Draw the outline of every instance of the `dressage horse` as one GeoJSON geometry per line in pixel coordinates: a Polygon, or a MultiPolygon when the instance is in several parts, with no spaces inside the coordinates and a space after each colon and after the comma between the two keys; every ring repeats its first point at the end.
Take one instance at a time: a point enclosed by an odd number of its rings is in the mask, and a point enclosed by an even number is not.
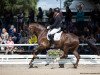
{"type": "MultiPolygon", "coordinates": [[[[75,69],[76,68],[77,68],[80,57],[80,56],[77,51],[77,50],[79,46],[79,38],[75,35],[71,33],[67,33],[63,32],[61,35],[61,36],[60,40],[56,41],[54,41],[55,48],[54,46],[55,49],[60,49],[64,51],[64,52],[63,56],[59,57],[62,59],[62,58],[66,58],[68,55],[68,51],[70,50],[75,56],[77,60],[75,64],[73,64],[75,69]]],[[[33,62],[36,57],[37,59],[37,54],[38,54],[44,50],[50,49],[51,44],[50,43],[48,39],[47,40],[47,36],[48,30],[46,28],[39,24],[35,23],[31,24],[30,23],[28,30],[29,28],[29,32],[32,34],[35,34],[38,38],[38,47],[33,53],[33,57],[30,62],[29,64],[31,69],[31,67],[33,67],[32,61],[33,62]]]]}

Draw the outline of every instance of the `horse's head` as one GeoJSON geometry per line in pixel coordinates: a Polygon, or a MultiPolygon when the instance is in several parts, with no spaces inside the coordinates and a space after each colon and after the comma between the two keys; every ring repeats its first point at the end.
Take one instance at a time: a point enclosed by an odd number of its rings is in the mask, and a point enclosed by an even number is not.
{"type": "Polygon", "coordinates": [[[30,24],[28,29],[29,29],[30,34],[37,34],[37,35],[41,33],[44,29],[47,29],[45,28],[41,25],[34,23],[32,24],[30,24]]]}

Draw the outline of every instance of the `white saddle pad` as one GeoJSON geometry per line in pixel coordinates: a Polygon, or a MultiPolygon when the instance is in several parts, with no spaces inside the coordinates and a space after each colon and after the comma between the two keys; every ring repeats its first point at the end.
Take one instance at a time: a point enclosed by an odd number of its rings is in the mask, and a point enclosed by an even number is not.
{"type": "MultiPolygon", "coordinates": [[[[59,41],[61,37],[62,31],[60,32],[55,34],[54,37],[54,41],[59,41]]],[[[48,33],[47,35],[47,39],[50,40],[48,36],[48,33]]]]}

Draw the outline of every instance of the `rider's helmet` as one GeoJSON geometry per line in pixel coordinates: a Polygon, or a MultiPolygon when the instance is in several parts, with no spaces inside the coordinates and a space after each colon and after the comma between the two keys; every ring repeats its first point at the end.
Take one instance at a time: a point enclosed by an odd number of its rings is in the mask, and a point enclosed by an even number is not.
{"type": "Polygon", "coordinates": [[[58,7],[54,9],[54,12],[58,12],[59,14],[60,10],[58,7]]]}

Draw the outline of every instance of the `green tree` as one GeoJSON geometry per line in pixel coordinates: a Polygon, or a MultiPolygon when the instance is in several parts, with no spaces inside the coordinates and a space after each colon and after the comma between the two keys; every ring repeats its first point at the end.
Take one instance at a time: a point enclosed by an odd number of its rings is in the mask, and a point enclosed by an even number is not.
{"type": "Polygon", "coordinates": [[[17,9],[21,9],[26,12],[28,12],[29,9],[33,9],[36,10],[36,8],[38,0],[0,0],[0,13],[2,14],[6,11],[4,10],[13,11],[11,12],[16,13],[17,9]]]}

